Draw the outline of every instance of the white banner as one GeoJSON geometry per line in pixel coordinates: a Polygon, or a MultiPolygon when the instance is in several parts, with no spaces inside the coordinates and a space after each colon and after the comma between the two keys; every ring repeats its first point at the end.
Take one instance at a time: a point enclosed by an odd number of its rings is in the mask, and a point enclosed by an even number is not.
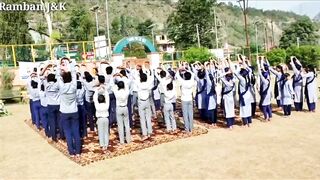
{"type": "Polygon", "coordinates": [[[104,36],[97,36],[99,37],[94,37],[95,46],[96,52],[95,50],[96,54],[96,58],[103,58],[107,56],[107,46],[106,37],[104,36]]]}
{"type": "Polygon", "coordinates": [[[43,61],[41,62],[19,62],[19,74],[20,78],[22,81],[26,81],[27,79],[33,71],[35,67],[36,68],[39,70],[40,70],[40,68],[44,67],[47,62],[48,61],[43,61]]]}

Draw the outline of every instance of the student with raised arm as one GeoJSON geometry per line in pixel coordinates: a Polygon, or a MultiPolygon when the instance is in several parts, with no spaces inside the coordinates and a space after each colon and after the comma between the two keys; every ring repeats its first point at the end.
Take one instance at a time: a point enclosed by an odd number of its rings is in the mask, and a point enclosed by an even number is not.
{"type": "Polygon", "coordinates": [[[176,74],[176,78],[180,85],[181,89],[181,93],[182,109],[183,116],[185,128],[185,131],[190,132],[188,133],[192,132],[193,126],[193,88],[195,87],[195,83],[194,74],[190,71],[186,70],[184,67],[180,67],[179,71],[176,74]],[[183,72],[184,70],[184,78],[181,77],[180,72],[183,72]]]}
{"type": "Polygon", "coordinates": [[[96,110],[97,124],[99,140],[100,147],[101,147],[104,153],[106,153],[109,143],[109,118],[108,120],[109,114],[109,103],[110,105],[109,97],[109,93],[107,88],[103,85],[100,86],[96,88],[93,96],[93,100],[96,110]]]}
{"type": "Polygon", "coordinates": [[[82,81],[80,77],[81,77],[81,74],[79,72],[77,75],[77,89],[76,93],[77,97],[77,105],[78,109],[79,121],[80,134],[81,138],[83,138],[87,136],[87,123],[86,112],[84,103],[85,99],[85,89],[82,81]]]}
{"type": "Polygon", "coordinates": [[[314,67],[311,65],[309,65],[306,70],[306,73],[303,73],[302,76],[304,78],[306,78],[305,90],[304,94],[305,92],[306,101],[308,106],[308,110],[311,112],[315,112],[317,99],[318,99],[317,92],[317,78],[316,80],[317,75],[315,71],[315,67],[314,67]]]}
{"type": "MultiPolygon", "coordinates": [[[[130,143],[131,141],[130,127],[129,120],[128,105],[127,107],[129,94],[128,80],[127,82],[119,80],[115,85],[114,85],[112,89],[116,99],[116,117],[120,142],[122,144],[124,144],[126,139],[126,143],[130,143]]],[[[123,76],[123,74],[119,74],[119,76],[123,76]]]]}
{"type": "Polygon", "coordinates": [[[95,129],[94,116],[95,111],[95,107],[93,101],[94,88],[95,84],[93,76],[91,75],[87,69],[86,70],[82,72],[82,77],[84,78],[83,85],[83,86],[85,90],[85,99],[84,103],[85,107],[87,120],[90,122],[89,123],[90,130],[92,133],[95,129]]]}
{"type": "MultiPolygon", "coordinates": [[[[64,58],[61,60],[62,64],[61,65],[69,66],[68,70],[64,70],[61,75],[62,79],[58,77],[59,88],[60,98],[60,108],[59,110],[61,114],[60,117],[67,143],[69,155],[73,158],[73,156],[80,157],[81,151],[81,141],[79,127],[79,119],[77,103],[77,94],[76,96],[77,88],[77,83],[75,65],[76,64],[74,60],[69,64],[70,59],[64,58]]],[[[58,62],[58,69],[57,67],[58,72],[61,71],[60,65],[58,62]]]]}
{"type": "Polygon", "coordinates": [[[271,99],[272,95],[271,88],[271,79],[269,69],[269,65],[268,67],[267,63],[264,63],[262,58],[260,57],[259,56],[257,64],[258,66],[258,71],[260,79],[260,99],[259,106],[264,115],[264,119],[267,121],[270,121],[272,117],[271,99]]]}
{"type": "Polygon", "coordinates": [[[138,108],[139,112],[141,129],[142,133],[142,141],[143,141],[151,137],[152,131],[151,115],[150,96],[150,92],[152,88],[153,79],[145,73],[144,73],[142,69],[141,68],[139,75],[140,76],[135,77],[135,82],[137,86],[138,94],[138,108]]]}
{"type": "Polygon", "coordinates": [[[284,117],[287,117],[291,115],[291,105],[293,104],[294,94],[295,96],[294,91],[292,85],[292,80],[290,78],[290,74],[286,73],[285,74],[284,76],[285,78],[282,84],[281,82],[280,88],[281,98],[281,102],[284,113],[284,117]]]}
{"type": "Polygon", "coordinates": [[[233,129],[233,127],[235,119],[235,105],[233,92],[235,88],[235,84],[232,71],[231,72],[230,66],[230,62],[227,67],[223,67],[224,71],[225,72],[220,75],[220,79],[222,82],[223,87],[222,88],[222,99],[221,103],[224,111],[224,115],[226,119],[227,123],[227,126],[229,129],[233,129]]]}
{"type": "Polygon", "coordinates": [[[206,120],[207,118],[207,108],[206,104],[207,92],[207,81],[205,77],[206,77],[206,72],[203,66],[203,65],[198,62],[196,65],[194,65],[192,69],[194,74],[195,74],[195,79],[197,83],[196,95],[195,99],[196,105],[200,113],[200,117],[202,120],[206,120]]]}
{"type": "MultiPolygon", "coordinates": [[[[60,139],[62,134],[62,129],[59,128],[60,116],[59,107],[60,109],[60,100],[59,85],[57,81],[57,77],[59,76],[60,78],[60,75],[58,75],[59,71],[55,71],[57,72],[49,72],[48,76],[47,77],[47,82],[45,85],[45,94],[47,98],[48,118],[48,123],[49,127],[50,135],[53,141],[57,141],[57,135],[58,129],[60,132],[60,139]]],[[[48,64],[46,68],[45,67],[44,72],[52,65],[48,64]]]]}
{"type": "Polygon", "coordinates": [[[267,59],[266,61],[269,67],[270,72],[274,74],[276,78],[275,79],[274,94],[277,102],[277,106],[280,107],[282,107],[281,100],[281,91],[280,87],[284,85],[283,84],[286,78],[284,73],[283,66],[281,65],[277,65],[275,70],[272,68],[269,63],[267,59]]]}
{"type": "Polygon", "coordinates": [[[29,90],[29,94],[31,98],[32,102],[32,111],[34,119],[32,119],[33,125],[34,123],[37,127],[39,131],[40,129],[40,111],[41,107],[40,98],[40,88],[41,86],[39,77],[37,73],[38,72],[36,72],[31,75],[30,87],[28,88],[29,90]]]}
{"type": "Polygon", "coordinates": [[[206,102],[207,108],[207,117],[209,121],[210,124],[215,127],[217,123],[217,93],[216,89],[215,70],[214,65],[210,64],[205,64],[206,70],[206,76],[207,86],[206,90],[207,96],[206,102]]]}
{"type": "Polygon", "coordinates": [[[242,119],[243,125],[246,126],[250,127],[251,122],[252,124],[252,119],[251,114],[252,116],[252,112],[251,107],[252,109],[250,98],[251,100],[251,95],[249,90],[250,86],[249,72],[247,64],[240,59],[240,63],[239,64],[240,68],[239,69],[235,74],[236,76],[239,80],[238,90],[239,98],[240,112],[240,116],[242,119]]]}
{"type": "Polygon", "coordinates": [[[174,87],[173,82],[170,82],[164,90],[164,102],[163,111],[166,127],[167,132],[171,133],[176,131],[176,122],[174,114],[174,110],[173,103],[175,101],[176,95],[176,91],[174,87]]]}
{"type": "Polygon", "coordinates": [[[295,57],[291,57],[291,59],[290,64],[293,69],[294,73],[293,77],[292,78],[293,83],[293,87],[295,94],[294,102],[295,110],[298,111],[302,111],[303,107],[303,78],[301,74],[302,74],[302,66],[299,60],[295,57]]]}

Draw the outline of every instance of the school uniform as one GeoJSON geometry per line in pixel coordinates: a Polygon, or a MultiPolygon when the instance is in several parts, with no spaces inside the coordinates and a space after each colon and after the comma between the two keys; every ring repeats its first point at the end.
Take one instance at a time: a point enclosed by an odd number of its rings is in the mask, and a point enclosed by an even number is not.
{"type": "Polygon", "coordinates": [[[256,96],[256,78],[254,72],[253,72],[254,70],[252,66],[250,66],[250,67],[246,69],[249,70],[249,76],[250,84],[249,82],[250,87],[249,85],[249,90],[248,90],[251,96],[250,95],[250,100],[249,100],[251,103],[251,116],[254,117],[256,112],[257,101],[256,96]]]}
{"type": "Polygon", "coordinates": [[[235,88],[235,84],[233,80],[231,79],[226,79],[226,77],[221,77],[223,78],[220,78],[223,84],[222,91],[222,101],[221,101],[223,109],[224,109],[224,115],[226,119],[227,123],[227,126],[230,127],[234,125],[235,118],[234,120],[235,114],[235,105],[233,92],[235,88]]]}
{"type": "Polygon", "coordinates": [[[110,74],[105,76],[105,82],[109,96],[110,105],[109,106],[109,124],[111,128],[111,125],[116,123],[117,122],[116,117],[116,99],[114,93],[113,94],[112,88],[115,83],[115,79],[113,78],[113,74],[110,74]]]}
{"type": "Polygon", "coordinates": [[[85,99],[84,103],[85,107],[87,120],[89,121],[89,123],[90,131],[94,131],[95,127],[94,119],[95,107],[93,101],[94,88],[95,82],[93,81],[89,82],[85,81],[83,81],[83,85],[85,90],[85,99]]]}
{"type": "Polygon", "coordinates": [[[114,86],[113,89],[114,94],[116,98],[116,104],[117,104],[116,109],[118,132],[121,145],[122,144],[126,143],[125,142],[124,140],[126,139],[126,142],[129,143],[131,142],[130,126],[129,122],[128,103],[129,91],[128,84],[125,83],[125,88],[120,90],[118,90],[118,86],[114,86]]]}
{"type": "MultiPolygon", "coordinates": [[[[59,86],[58,82],[54,82],[50,81],[52,82],[47,82],[45,85],[45,94],[47,99],[48,117],[48,122],[51,139],[55,141],[57,140],[57,132],[60,131],[60,138],[62,134],[63,134],[62,129],[59,122],[60,122],[60,114],[59,110],[60,106],[60,99],[59,86]]],[[[57,74],[56,77],[57,79],[57,74]]]]}
{"type": "Polygon", "coordinates": [[[146,82],[140,82],[140,78],[136,77],[136,82],[138,89],[138,111],[139,109],[140,123],[143,137],[144,136],[150,136],[152,133],[151,113],[150,100],[150,92],[153,86],[152,85],[153,80],[150,75],[148,78],[146,82]],[[138,80],[139,78],[139,82],[138,80]]]}
{"type": "Polygon", "coordinates": [[[80,137],[83,138],[87,136],[87,125],[86,110],[84,100],[85,102],[85,90],[81,81],[77,81],[81,83],[81,89],[77,89],[76,93],[77,101],[78,112],[79,120],[79,125],[80,137]]]}
{"type": "Polygon", "coordinates": [[[60,116],[67,143],[69,155],[77,155],[81,153],[81,141],[79,127],[79,117],[77,103],[77,87],[76,72],[74,67],[76,62],[72,62],[70,65],[72,80],[71,82],[66,83],[65,84],[59,76],[58,78],[60,97],[60,108],[59,110],[61,114],[60,116]]]}
{"type": "Polygon", "coordinates": [[[102,147],[107,148],[109,144],[109,118],[108,120],[109,114],[109,106],[110,102],[109,98],[109,94],[108,90],[107,90],[103,92],[99,92],[97,89],[94,94],[93,99],[96,110],[97,123],[99,140],[100,147],[102,147]],[[98,100],[98,96],[99,94],[103,94],[105,98],[105,102],[103,103],[99,103],[98,100]]]}
{"type": "Polygon", "coordinates": [[[293,83],[292,85],[295,93],[294,102],[295,110],[298,111],[302,111],[303,107],[303,78],[301,74],[301,71],[297,69],[295,63],[290,63],[293,69],[294,73],[294,75],[292,79],[293,83]]]}
{"type": "Polygon", "coordinates": [[[164,101],[163,112],[166,126],[166,130],[169,131],[175,131],[176,129],[176,122],[174,114],[174,108],[172,103],[175,102],[176,92],[175,88],[174,88],[171,90],[164,89],[164,101]]]}
{"type": "Polygon", "coordinates": [[[268,71],[268,76],[266,77],[263,75],[261,71],[259,72],[260,80],[260,99],[259,106],[264,115],[265,120],[266,119],[270,119],[272,117],[271,100],[272,96],[271,87],[270,73],[268,71]]]}
{"type": "Polygon", "coordinates": [[[41,107],[40,98],[39,92],[40,94],[40,86],[41,86],[38,78],[34,79],[38,84],[36,88],[31,87],[30,90],[30,96],[32,100],[32,111],[34,115],[34,119],[33,121],[35,125],[36,125],[39,130],[40,128],[40,111],[41,107]]]}
{"type": "Polygon", "coordinates": [[[167,76],[165,77],[161,77],[157,74],[159,73],[155,73],[155,77],[157,78],[159,82],[159,86],[160,100],[161,106],[165,105],[164,104],[164,92],[166,88],[167,84],[169,84],[171,82],[171,78],[168,77],[168,72],[166,71],[167,76]]]}
{"type": "Polygon", "coordinates": [[[193,95],[193,89],[195,85],[194,73],[190,72],[192,74],[190,80],[186,80],[181,77],[180,74],[181,73],[176,73],[176,78],[179,83],[181,90],[182,111],[183,115],[184,123],[185,127],[185,131],[190,132],[192,132],[193,126],[193,98],[192,93],[193,95]]]}
{"type": "Polygon", "coordinates": [[[161,105],[160,98],[161,100],[159,89],[159,82],[156,78],[154,81],[154,85],[152,89],[152,95],[154,103],[155,109],[155,111],[159,111],[161,109],[161,105]]]}
{"type": "Polygon", "coordinates": [[[273,73],[275,75],[275,79],[274,94],[277,102],[277,106],[280,107],[282,106],[281,101],[281,84],[283,83],[284,79],[285,79],[284,74],[280,73],[282,72],[277,72],[277,71],[270,67],[269,69],[271,73],[273,73]]]}
{"type": "Polygon", "coordinates": [[[30,93],[31,89],[32,89],[31,84],[31,75],[30,75],[27,80],[27,90],[29,97],[29,106],[31,117],[32,123],[35,124],[35,119],[32,105],[33,100],[32,102],[32,97],[30,93]]]}
{"type": "Polygon", "coordinates": [[[317,95],[317,83],[316,74],[312,72],[308,72],[308,73],[302,76],[305,78],[306,78],[305,91],[305,95],[309,111],[314,111],[316,107],[316,103],[318,98],[317,95]]]}
{"type": "Polygon", "coordinates": [[[291,105],[293,104],[293,100],[294,92],[292,85],[292,81],[290,80],[284,80],[282,84],[281,82],[280,88],[281,86],[281,102],[285,117],[291,115],[291,105]]]}
{"type": "Polygon", "coordinates": [[[252,104],[251,106],[252,101],[249,100],[252,98],[252,94],[250,92],[250,82],[249,77],[246,78],[242,76],[238,71],[237,73],[235,73],[236,76],[239,80],[238,92],[239,96],[240,114],[241,119],[242,117],[243,125],[251,124],[252,122],[251,115],[252,117],[252,104]]]}
{"type": "MultiPolygon", "coordinates": [[[[50,128],[48,120],[48,115],[47,100],[45,91],[40,90],[39,94],[40,98],[40,102],[41,106],[40,111],[40,118],[42,126],[44,129],[45,133],[47,137],[50,137],[50,128]]],[[[42,83],[44,83],[43,81],[42,83]]]]}
{"type": "Polygon", "coordinates": [[[211,73],[207,72],[206,76],[207,84],[207,92],[206,90],[207,96],[206,102],[207,112],[207,117],[209,121],[209,123],[214,124],[218,123],[217,122],[217,93],[216,88],[215,90],[216,84],[214,75],[214,71],[209,72],[211,73]],[[209,77],[212,76],[211,78],[209,77]]]}

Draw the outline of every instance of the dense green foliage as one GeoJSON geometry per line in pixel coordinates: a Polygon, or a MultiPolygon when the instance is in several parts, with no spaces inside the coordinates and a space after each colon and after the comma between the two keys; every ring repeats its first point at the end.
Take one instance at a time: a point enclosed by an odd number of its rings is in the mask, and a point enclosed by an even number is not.
{"type": "Polygon", "coordinates": [[[320,46],[312,46],[308,45],[306,46],[301,46],[298,48],[295,46],[293,46],[287,49],[287,62],[288,64],[291,56],[296,56],[301,62],[303,66],[313,65],[314,66],[319,67],[320,61],[320,46]]]}
{"type": "Polygon", "coordinates": [[[132,57],[141,58],[145,58],[147,57],[147,53],[145,51],[145,47],[142,45],[138,43],[133,43],[129,45],[127,45],[129,46],[124,49],[124,53],[125,57],[132,57]]]}
{"type": "Polygon", "coordinates": [[[205,47],[212,47],[212,42],[213,36],[211,32],[210,32],[213,26],[214,18],[212,8],[214,7],[215,1],[213,0],[180,0],[177,5],[176,11],[172,13],[169,17],[167,22],[169,27],[167,28],[169,37],[175,41],[177,47],[184,48],[197,45],[197,34],[196,25],[198,25],[200,37],[201,45],[205,47]]]}
{"type": "Polygon", "coordinates": [[[201,48],[195,47],[191,47],[185,51],[184,56],[183,58],[190,63],[192,63],[196,61],[203,62],[207,61],[214,56],[213,54],[209,52],[209,49],[202,47],[201,48]]]}
{"type": "Polygon", "coordinates": [[[295,56],[299,59],[303,66],[313,65],[314,66],[319,67],[320,63],[320,46],[312,46],[308,45],[306,46],[300,46],[299,48],[295,46],[290,47],[285,50],[280,48],[274,49],[265,54],[266,55],[271,65],[276,65],[280,63],[284,63],[289,64],[291,56],[295,56]]]}
{"type": "Polygon", "coordinates": [[[140,36],[150,36],[152,33],[152,28],[154,27],[150,27],[153,25],[153,21],[149,19],[147,19],[147,20],[143,22],[138,24],[136,28],[138,32],[139,37],[140,36]]]}
{"type": "Polygon", "coordinates": [[[285,62],[287,57],[286,50],[279,48],[275,48],[277,49],[274,49],[266,53],[266,56],[270,63],[270,65],[275,66],[273,65],[278,65],[279,63],[283,63],[285,62]]]}
{"type": "Polygon", "coordinates": [[[287,48],[293,45],[297,45],[297,38],[299,38],[300,44],[301,45],[314,45],[318,43],[317,40],[318,36],[316,33],[316,29],[312,22],[309,18],[303,18],[291,24],[288,28],[284,30],[283,34],[280,40],[280,47],[283,48],[287,48]]]}
{"type": "Polygon", "coordinates": [[[88,11],[83,8],[82,6],[78,6],[77,8],[72,9],[71,15],[68,27],[69,37],[69,39],[73,39],[79,41],[93,39],[94,34],[95,30],[95,25],[88,11]]]}

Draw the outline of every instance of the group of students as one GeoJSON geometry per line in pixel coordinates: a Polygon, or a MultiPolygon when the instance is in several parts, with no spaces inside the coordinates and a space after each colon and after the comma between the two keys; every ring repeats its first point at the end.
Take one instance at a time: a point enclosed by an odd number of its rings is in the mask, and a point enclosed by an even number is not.
{"type": "Polygon", "coordinates": [[[114,67],[106,62],[101,62],[90,68],[84,64],[77,65],[75,61],[64,58],[52,64],[36,67],[28,80],[28,90],[30,97],[30,109],[33,123],[39,130],[43,128],[48,139],[54,141],[66,139],[70,156],[80,157],[82,138],[86,138],[88,128],[93,132],[97,126],[100,146],[105,153],[109,145],[110,125],[117,124],[120,144],[131,143],[131,129],[135,122],[133,117],[136,111],[139,116],[142,136],[141,140],[146,140],[153,134],[152,121],[160,113],[164,120],[167,133],[175,133],[177,129],[175,114],[177,98],[181,99],[181,108],[185,131],[191,134],[193,127],[193,119],[194,103],[202,120],[216,126],[219,105],[223,111],[228,128],[232,129],[235,121],[235,107],[239,106],[243,125],[250,126],[258,106],[263,113],[266,121],[270,121],[272,116],[271,103],[272,96],[271,83],[271,74],[275,74],[275,89],[274,93],[278,106],[283,108],[284,116],[290,116],[293,101],[296,111],[302,111],[304,94],[309,110],[314,112],[317,99],[316,74],[314,67],[303,68],[299,60],[291,56],[291,66],[294,72],[292,77],[286,72],[287,67],[279,65],[275,68],[271,67],[267,59],[260,56],[257,60],[257,76],[250,62],[244,56],[238,55],[238,63],[233,63],[228,60],[214,61],[208,61],[203,64],[198,62],[191,64],[184,62],[179,63],[178,68],[168,67],[150,68],[149,63],[131,68],[129,63],[121,67],[114,67]],[[257,94],[260,94],[260,101],[257,105],[257,94]]]}

